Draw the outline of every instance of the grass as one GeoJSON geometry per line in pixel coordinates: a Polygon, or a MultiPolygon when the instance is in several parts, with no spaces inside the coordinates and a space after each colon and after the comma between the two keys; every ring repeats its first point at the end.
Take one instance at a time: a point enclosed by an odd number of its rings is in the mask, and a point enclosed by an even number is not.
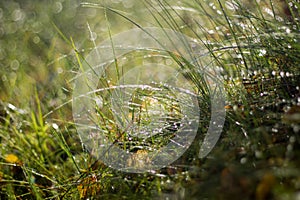
{"type": "MultiPolygon", "coordinates": [[[[50,6],[42,2],[21,2],[5,1],[0,3],[0,86],[0,199],[180,199],[259,199],[299,199],[300,180],[299,95],[300,76],[299,71],[300,58],[299,33],[299,3],[295,1],[237,1],[202,1],[194,0],[177,3],[170,1],[140,1],[134,4],[118,2],[102,5],[91,2],[77,4],[71,1],[57,2],[50,6]],[[199,127],[195,140],[184,154],[173,163],[161,169],[140,174],[117,171],[105,165],[80,138],[77,132],[78,124],[73,120],[72,107],[74,84],[78,80],[86,62],[85,58],[96,45],[108,37],[113,48],[113,61],[106,70],[107,76],[101,77],[96,91],[91,91],[97,96],[101,96],[103,102],[98,104],[96,119],[99,126],[116,146],[137,153],[126,161],[144,168],[153,149],[158,149],[168,143],[180,128],[182,114],[175,93],[179,90],[166,90],[166,96],[154,90],[123,90],[117,87],[122,77],[136,65],[158,63],[183,71],[184,80],[188,80],[196,92],[200,114],[199,127]],[[192,50],[185,54],[152,49],[140,49],[117,57],[118,47],[114,47],[113,38],[115,34],[136,27],[142,29],[150,26],[173,29],[195,39],[196,43],[205,48],[192,50]],[[210,121],[211,91],[199,68],[203,58],[209,58],[214,69],[222,74],[219,81],[224,83],[226,94],[226,119],[221,138],[206,158],[198,158],[200,144],[203,140],[210,121]],[[149,139],[134,138],[135,130],[129,125],[120,130],[120,123],[125,119],[140,128],[147,127],[157,115],[155,110],[171,113],[175,110],[175,116],[165,116],[157,122],[164,130],[149,139]],[[127,115],[116,117],[110,106],[121,106],[123,94],[134,91],[127,115]],[[189,63],[189,55],[198,59],[198,63],[189,63]],[[115,104],[110,101],[111,95],[115,95],[115,104]],[[96,40],[90,39],[96,34],[96,40]],[[130,134],[134,135],[129,141],[130,134]]],[[[153,83],[153,88],[166,89],[157,83],[153,83]]]]}

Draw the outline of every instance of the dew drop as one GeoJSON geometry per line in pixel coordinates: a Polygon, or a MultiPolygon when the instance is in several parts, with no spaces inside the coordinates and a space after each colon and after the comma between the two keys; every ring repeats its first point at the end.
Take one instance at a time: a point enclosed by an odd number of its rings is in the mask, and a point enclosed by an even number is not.
{"type": "Polygon", "coordinates": [[[17,9],[13,11],[12,16],[13,20],[16,21],[20,21],[24,19],[25,15],[20,9],[17,9]]]}
{"type": "Polygon", "coordinates": [[[15,60],[12,61],[10,65],[11,67],[11,69],[16,70],[14,71],[18,70],[18,69],[20,65],[19,61],[15,59],[15,60]]]}
{"type": "Polygon", "coordinates": [[[238,110],[238,106],[236,105],[234,105],[233,108],[234,111],[237,111],[238,110]]]}
{"type": "Polygon", "coordinates": [[[287,151],[292,151],[293,149],[293,145],[289,144],[287,147],[287,151]]]}
{"type": "Polygon", "coordinates": [[[262,158],[263,157],[263,153],[260,151],[256,150],[255,153],[255,157],[258,158],[262,158]]]}
{"type": "Polygon", "coordinates": [[[63,10],[63,6],[61,2],[55,2],[54,7],[53,5],[54,13],[58,14],[59,13],[63,10]]]}
{"type": "Polygon", "coordinates": [[[296,137],[295,136],[291,136],[289,140],[291,143],[295,143],[296,141],[296,137]]]}
{"type": "Polygon", "coordinates": [[[208,30],[208,32],[207,30],[208,34],[214,34],[215,33],[214,30],[208,30]]]}
{"type": "Polygon", "coordinates": [[[97,37],[97,34],[95,32],[91,32],[90,34],[90,38],[88,38],[92,41],[95,41],[97,37]]]}
{"type": "Polygon", "coordinates": [[[60,66],[57,70],[58,75],[59,74],[63,73],[63,70],[60,66]]]}
{"type": "Polygon", "coordinates": [[[293,130],[296,134],[297,133],[300,131],[300,126],[299,126],[296,124],[294,124],[293,126],[293,130]]]}
{"type": "Polygon", "coordinates": [[[272,128],[272,132],[277,133],[278,131],[278,129],[274,128],[272,128]]]}
{"type": "Polygon", "coordinates": [[[164,62],[166,62],[166,65],[172,65],[173,63],[172,59],[168,59],[164,62]]]}
{"type": "Polygon", "coordinates": [[[53,123],[52,126],[55,130],[58,130],[59,126],[55,123],[53,123]]]}
{"type": "Polygon", "coordinates": [[[264,49],[262,49],[258,52],[260,52],[259,55],[260,56],[264,56],[266,54],[266,50],[264,49]]]}
{"type": "Polygon", "coordinates": [[[245,164],[247,162],[247,158],[243,157],[244,158],[241,158],[240,162],[241,164],[245,164]]]}
{"type": "Polygon", "coordinates": [[[37,44],[40,42],[40,37],[36,35],[35,37],[34,35],[33,41],[36,45],[37,44]]]}

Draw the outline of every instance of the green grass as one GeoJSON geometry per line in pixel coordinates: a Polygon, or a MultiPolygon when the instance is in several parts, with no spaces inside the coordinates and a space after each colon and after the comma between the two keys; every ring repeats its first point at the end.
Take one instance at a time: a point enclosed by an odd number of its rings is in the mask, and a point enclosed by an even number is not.
{"type": "MultiPolygon", "coordinates": [[[[70,1],[58,1],[51,4],[33,1],[27,2],[2,1],[0,5],[0,199],[177,199],[276,199],[299,199],[300,179],[299,167],[300,145],[299,131],[300,95],[299,88],[300,82],[299,9],[300,3],[288,0],[244,1],[240,0],[224,1],[219,0],[211,1],[154,1],[123,2],[102,4],[87,2],[81,4],[70,1]],[[116,90],[115,86],[122,76],[133,67],[146,63],[154,63],[168,64],[187,73],[182,74],[198,93],[198,98],[201,118],[196,138],[188,150],[171,165],[159,170],[138,174],[121,172],[108,167],[94,156],[78,135],[72,114],[72,97],[75,83],[82,71],[86,56],[101,42],[125,30],[150,26],[173,29],[195,39],[197,43],[206,49],[197,49],[189,54],[199,59],[199,63],[193,65],[184,57],[176,52],[165,52],[161,50],[143,49],[131,52],[118,59],[114,51],[114,60],[106,71],[108,77],[101,77],[95,94],[103,97],[105,105],[96,108],[98,124],[105,132],[112,142],[120,148],[139,153],[137,159],[144,160],[145,150],[158,149],[166,144],[174,135],[174,127],[167,126],[161,133],[147,140],[138,138],[128,139],[130,126],[120,131],[113,113],[109,99],[116,90]],[[212,66],[222,74],[219,81],[223,81],[226,92],[226,120],[220,140],[209,155],[203,159],[198,158],[199,146],[207,131],[210,119],[210,94],[209,87],[198,68],[205,56],[212,60],[212,66]],[[94,33],[98,34],[96,40],[89,40],[94,33]]],[[[166,112],[176,110],[176,116],[168,116],[166,122],[180,121],[182,114],[172,91],[167,91],[167,98],[154,91],[137,89],[132,101],[131,116],[118,116],[140,125],[148,125],[151,120],[148,115],[151,110],[161,108],[166,112]]],[[[127,162],[137,162],[134,157],[127,162]]]]}

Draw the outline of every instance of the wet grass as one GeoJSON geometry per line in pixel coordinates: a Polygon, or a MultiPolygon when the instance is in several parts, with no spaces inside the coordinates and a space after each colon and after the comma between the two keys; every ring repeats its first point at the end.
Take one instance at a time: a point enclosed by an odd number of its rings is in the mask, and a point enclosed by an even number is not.
{"type": "MultiPolygon", "coordinates": [[[[81,4],[68,1],[56,1],[51,6],[42,2],[22,2],[4,1],[0,3],[0,86],[0,199],[230,199],[299,199],[300,193],[300,140],[299,136],[300,108],[299,5],[297,1],[195,1],[177,3],[166,1],[142,1],[138,3],[122,2],[102,5],[89,2],[81,4]],[[199,95],[198,101],[201,112],[200,124],[195,140],[184,154],[172,164],[162,169],[140,174],[121,172],[108,167],[95,157],[78,135],[72,114],[72,94],[86,56],[100,42],[127,28],[154,26],[162,28],[171,28],[191,37],[205,49],[189,53],[199,55],[200,61],[204,54],[213,61],[213,65],[222,75],[220,79],[224,84],[226,91],[226,119],[220,140],[207,157],[203,158],[198,157],[200,145],[207,131],[210,119],[210,103],[207,86],[200,72],[177,52],[166,52],[143,49],[124,55],[127,59],[112,63],[107,73],[112,75],[110,80],[103,76],[97,88],[114,88],[120,76],[130,70],[130,65],[137,65],[154,62],[172,65],[189,72],[184,75],[194,86],[199,95]]],[[[97,110],[99,118],[99,124],[119,147],[135,152],[138,157],[131,157],[127,163],[135,164],[141,161],[147,164],[147,148],[156,148],[167,143],[179,127],[168,125],[164,131],[149,140],[139,139],[128,140],[127,132],[118,129],[112,111],[99,106],[97,110]]],[[[141,121],[138,116],[147,114],[150,109],[180,110],[170,91],[167,99],[152,91],[136,90],[132,102],[130,119],[134,123],[148,125],[150,119],[146,117],[141,121]],[[152,106],[155,101],[158,107],[152,106]],[[173,103],[173,107],[166,106],[173,103]]],[[[173,124],[182,118],[181,113],[177,112],[177,117],[166,117],[173,124]]],[[[115,89],[110,89],[101,94],[108,98],[115,89]]]]}

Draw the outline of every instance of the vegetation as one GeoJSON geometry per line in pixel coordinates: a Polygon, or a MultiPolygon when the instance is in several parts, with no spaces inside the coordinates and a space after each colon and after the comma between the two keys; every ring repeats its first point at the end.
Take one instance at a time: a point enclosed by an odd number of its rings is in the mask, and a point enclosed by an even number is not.
{"type": "MultiPolygon", "coordinates": [[[[300,42],[300,3],[295,0],[212,0],[174,1],[170,0],[134,1],[107,0],[102,2],[61,0],[48,2],[38,1],[0,1],[0,199],[230,199],[300,199],[300,125],[300,42]],[[144,29],[144,27],[169,28],[195,39],[195,43],[206,48],[188,52],[197,55],[199,60],[209,58],[213,67],[221,74],[220,80],[224,85],[226,93],[226,119],[220,139],[208,156],[199,159],[199,145],[205,136],[209,125],[211,104],[209,86],[202,74],[180,51],[176,52],[142,48],[113,59],[106,71],[108,77],[102,75],[94,93],[102,96],[101,102],[95,106],[97,123],[117,148],[136,153],[126,163],[145,167],[149,161],[146,157],[151,149],[158,149],[167,144],[177,134],[183,115],[173,90],[167,90],[162,94],[154,90],[137,88],[132,93],[128,116],[119,116],[122,120],[114,117],[114,111],[109,107],[122,105],[122,99],[115,87],[123,81],[120,77],[134,66],[153,62],[170,66],[183,71],[183,75],[197,92],[198,104],[201,116],[198,131],[193,143],[181,157],[170,165],[158,170],[152,170],[145,173],[127,173],[110,168],[95,156],[78,135],[72,113],[73,94],[87,56],[104,40],[111,39],[117,34],[133,28],[144,29]],[[148,133],[148,129],[132,129],[126,127],[121,131],[123,117],[139,127],[147,127],[157,114],[173,113],[164,115],[164,130],[146,139],[137,137],[136,132],[141,131],[148,133]],[[114,95],[114,103],[109,99],[114,95]]],[[[152,87],[165,87],[154,82],[152,87]]],[[[153,126],[161,127],[162,120],[153,126]]]]}

